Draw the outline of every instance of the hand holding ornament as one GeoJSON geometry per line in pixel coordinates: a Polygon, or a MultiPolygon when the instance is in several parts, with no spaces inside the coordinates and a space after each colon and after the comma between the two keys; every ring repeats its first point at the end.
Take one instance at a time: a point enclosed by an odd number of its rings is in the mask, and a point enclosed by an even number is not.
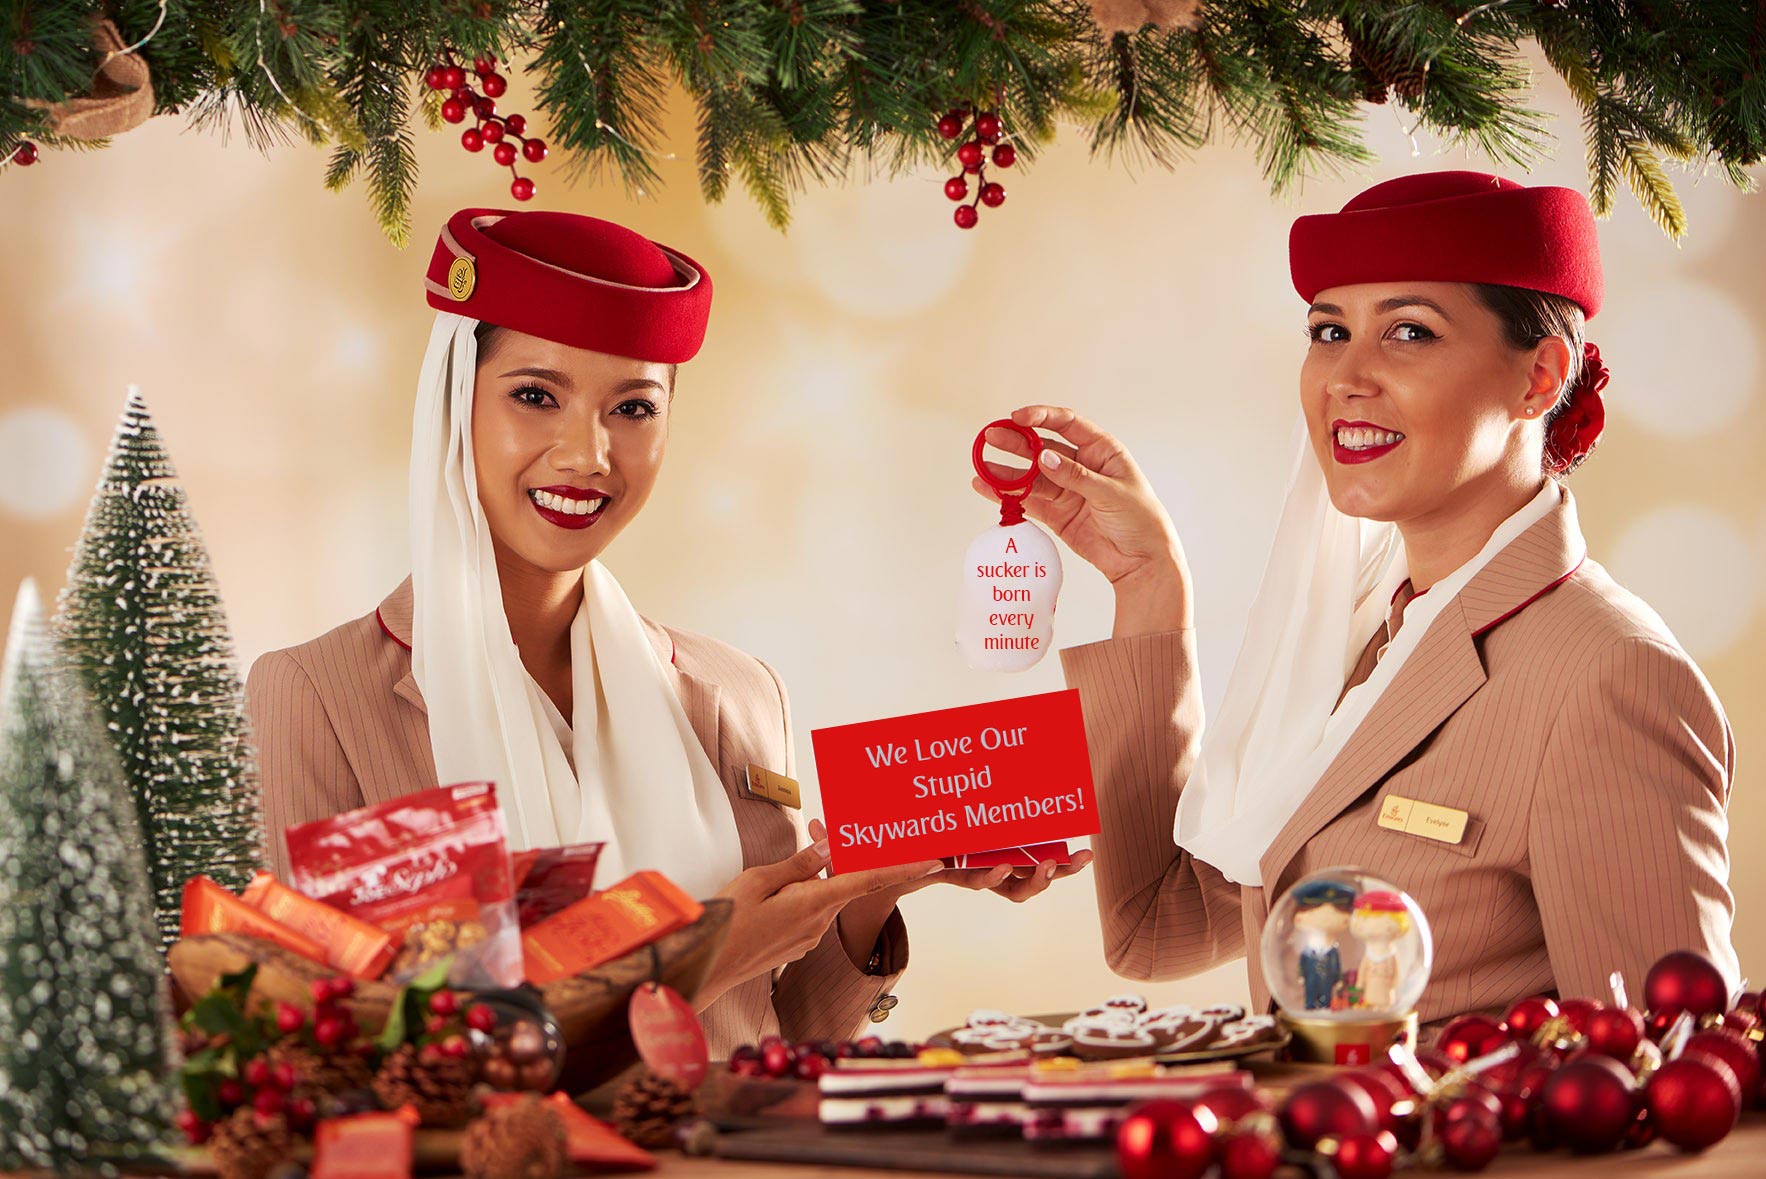
{"type": "MultiPolygon", "coordinates": [[[[1162,632],[1191,626],[1189,574],[1174,524],[1131,455],[1118,440],[1066,407],[1036,405],[1019,408],[1010,416],[1017,425],[1054,431],[1066,442],[1045,441],[1037,477],[1023,503],[1025,514],[1047,528],[1108,578],[1116,591],[1116,637],[1162,632]]],[[[990,433],[987,441],[1005,452],[1028,458],[1030,446],[1014,432],[1001,429],[990,433]]],[[[992,500],[996,494],[979,476],[971,483],[978,493],[992,500]]],[[[1007,480],[1018,472],[988,463],[993,474],[1007,480]]]]}

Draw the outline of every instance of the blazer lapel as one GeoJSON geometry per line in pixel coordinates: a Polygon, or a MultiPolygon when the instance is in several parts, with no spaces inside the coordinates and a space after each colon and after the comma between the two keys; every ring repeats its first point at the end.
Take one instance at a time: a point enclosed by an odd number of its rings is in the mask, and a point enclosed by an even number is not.
{"type": "Polygon", "coordinates": [[[1283,875],[1303,845],[1380,781],[1471,697],[1486,680],[1486,671],[1475,639],[1567,580],[1580,567],[1585,551],[1571,495],[1565,490],[1562,504],[1521,534],[1480,570],[1434,621],[1418,645],[1294,815],[1288,821],[1259,861],[1266,896],[1276,897],[1286,885],[1283,875]]]}
{"type": "Polygon", "coordinates": [[[1485,670],[1466,622],[1461,602],[1456,601],[1443,610],[1295,814],[1290,818],[1259,862],[1265,889],[1274,897],[1284,886],[1281,875],[1302,846],[1392,769],[1469,698],[1486,680],[1485,670]]]}
{"type": "Polygon", "coordinates": [[[677,661],[674,641],[665,628],[647,618],[643,621],[666,676],[674,687],[693,730],[722,779],[727,779],[719,742],[721,734],[720,707],[721,690],[718,685],[681,668],[677,661]]]}
{"type": "MultiPolygon", "coordinates": [[[[384,634],[409,654],[413,625],[413,599],[411,578],[407,577],[377,608],[376,617],[384,634]]],[[[407,666],[403,676],[393,685],[393,692],[427,716],[426,704],[416,684],[412,670],[407,666]]]]}

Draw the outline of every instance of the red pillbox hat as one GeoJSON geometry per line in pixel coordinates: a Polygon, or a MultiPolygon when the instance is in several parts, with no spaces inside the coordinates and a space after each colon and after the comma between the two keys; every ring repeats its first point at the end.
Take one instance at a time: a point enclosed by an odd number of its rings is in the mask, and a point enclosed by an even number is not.
{"type": "Polygon", "coordinates": [[[1506,285],[1560,295],[1576,302],[1591,319],[1599,310],[1604,290],[1594,219],[1585,198],[1573,189],[1550,186],[1530,187],[1490,174],[1467,171],[1442,171],[1398,178],[1373,186],[1350,200],[1337,214],[1301,216],[1290,232],[1290,267],[1295,290],[1309,303],[1322,289],[1369,282],[1440,281],[1506,285]]]}
{"type": "Polygon", "coordinates": [[[680,363],[692,359],[703,342],[712,294],[710,276],[691,259],[619,225],[583,215],[549,211],[515,211],[475,208],[454,213],[441,231],[424,280],[428,302],[433,307],[572,346],[659,363],[680,363]]]}

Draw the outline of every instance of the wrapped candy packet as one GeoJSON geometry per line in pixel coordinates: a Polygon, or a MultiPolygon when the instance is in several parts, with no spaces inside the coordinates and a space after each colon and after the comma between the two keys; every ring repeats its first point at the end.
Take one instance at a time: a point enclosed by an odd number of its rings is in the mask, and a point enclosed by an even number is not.
{"type": "Polygon", "coordinates": [[[514,853],[513,866],[520,925],[525,930],[592,893],[596,867],[604,843],[593,842],[514,853]]]}
{"type": "Polygon", "coordinates": [[[444,956],[454,956],[448,979],[453,986],[515,986],[521,982],[521,943],[504,822],[492,783],[478,782],[439,787],[289,828],[286,834],[293,884],[303,893],[384,930],[400,940],[389,974],[396,981],[407,981],[444,956]]]}
{"type": "Polygon", "coordinates": [[[324,946],[328,964],[357,978],[376,979],[383,974],[398,952],[397,939],[378,927],[301,893],[277,880],[271,873],[259,870],[247,885],[241,897],[244,902],[324,946]]]}
{"type": "Polygon", "coordinates": [[[180,937],[233,932],[260,938],[318,962],[326,962],[326,948],[303,933],[260,911],[207,876],[198,875],[188,880],[183,888],[180,937]]]}
{"type": "Polygon", "coordinates": [[[590,970],[698,920],[704,908],[659,872],[639,871],[604,891],[588,896],[523,933],[527,981],[539,985],[590,970]]]}

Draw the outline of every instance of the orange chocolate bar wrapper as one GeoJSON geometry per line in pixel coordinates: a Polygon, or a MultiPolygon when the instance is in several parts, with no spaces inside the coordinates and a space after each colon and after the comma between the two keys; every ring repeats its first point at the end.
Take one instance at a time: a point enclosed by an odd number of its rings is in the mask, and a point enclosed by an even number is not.
{"type": "Polygon", "coordinates": [[[410,1179],[413,1167],[413,1134],[418,1118],[414,1107],[406,1106],[394,1112],[372,1112],[320,1121],[315,1132],[315,1151],[309,1179],[410,1179]]]}
{"type": "Polygon", "coordinates": [[[593,969],[697,920],[704,908],[660,873],[641,870],[604,891],[590,895],[525,931],[522,937],[527,981],[542,984],[593,969]]]}
{"type": "Polygon", "coordinates": [[[315,900],[280,882],[270,872],[258,871],[242,893],[242,901],[324,946],[328,964],[353,976],[364,979],[377,979],[383,974],[398,952],[398,942],[391,933],[323,902],[315,900]]]}
{"type": "Polygon", "coordinates": [[[186,882],[182,897],[181,937],[229,932],[243,933],[269,941],[323,964],[327,960],[326,948],[303,934],[251,906],[208,877],[199,875],[186,882]]]}

